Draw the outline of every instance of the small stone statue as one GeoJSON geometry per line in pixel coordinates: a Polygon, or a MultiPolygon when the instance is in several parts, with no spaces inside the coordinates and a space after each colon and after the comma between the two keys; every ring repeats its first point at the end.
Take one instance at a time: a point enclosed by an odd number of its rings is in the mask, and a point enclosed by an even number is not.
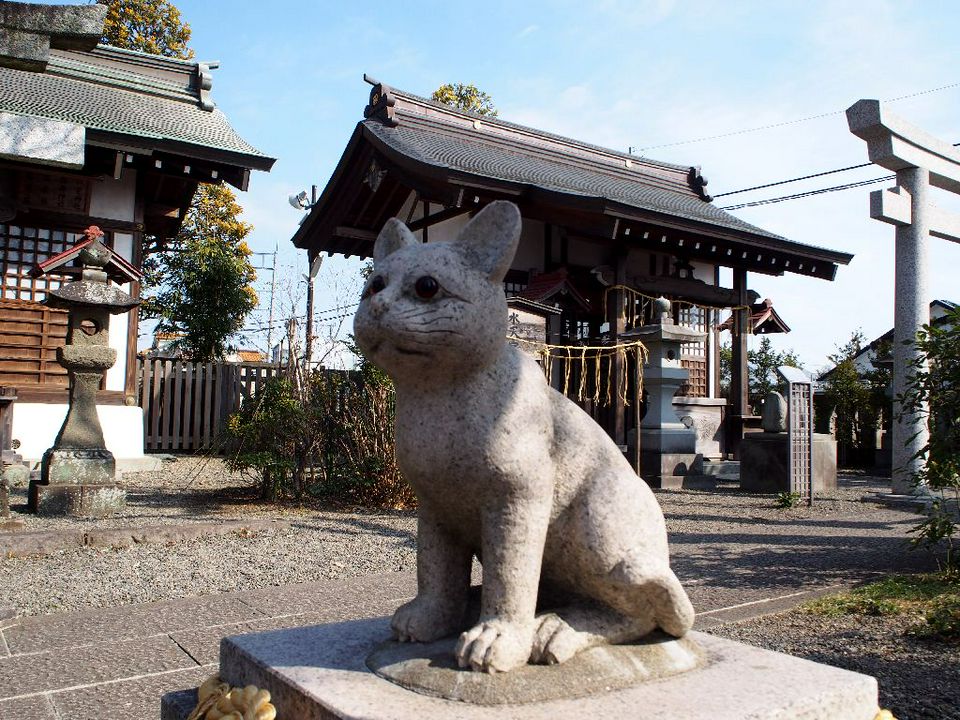
{"type": "Polygon", "coordinates": [[[391,624],[397,640],[430,642],[465,630],[472,557],[484,565],[480,620],[461,634],[455,652],[460,666],[488,672],[508,671],[527,663],[560,663],[594,644],[634,642],[657,628],[679,638],[693,626],[694,609],[669,565],[665,521],[656,499],[603,430],[575,404],[548,386],[536,362],[506,342],[508,315],[502,281],[516,250],[522,222],[516,205],[495,201],[476,215],[453,242],[422,243],[397,219],[387,222],[374,247],[374,267],[355,318],[355,336],[364,354],[393,377],[396,389],[396,460],[418,497],[418,597],[396,610],[391,624]]]}
{"type": "Polygon", "coordinates": [[[771,433],[782,433],[787,431],[787,403],[783,396],[777,391],[771,391],[765,397],[761,413],[761,421],[764,432],[771,433]]]}

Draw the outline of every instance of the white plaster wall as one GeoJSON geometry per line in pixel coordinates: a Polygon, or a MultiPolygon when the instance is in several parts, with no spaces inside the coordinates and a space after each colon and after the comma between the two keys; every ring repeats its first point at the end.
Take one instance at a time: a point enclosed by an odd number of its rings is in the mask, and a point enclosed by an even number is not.
{"type": "MultiPolygon", "coordinates": [[[[117,350],[117,359],[114,365],[107,370],[106,376],[105,389],[115,391],[123,391],[125,386],[127,363],[127,350],[128,330],[130,319],[130,312],[119,315],[110,316],[109,337],[109,346],[117,350]]],[[[125,290],[129,291],[128,285],[125,290]]]]}
{"type": "Polygon", "coordinates": [[[91,195],[90,215],[94,217],[100,217],[133,222],[135,215],[135,205],[136,171],[125,169],[120,179],[115,181],[112,177],[106,177],[94,183],[91,195]]]}
{"type": "MultiPolygon", "coordinates": [[[[133,234],[116,232],[113,237],[114,244],[113,248],[115,252],[129,262],[133,263],[133,234]]],[[[125,287],[125,291],[129,291],[129,287],[125,287]]]]}
{"type": "MultiPolygon", "coordinates": [[[[67,410],[67,404],[18,403],[13,404],[13,438],[19,440],[21,444],[18,450],[25,460],[38,461],[46,450],[52,446],[65,418],[67,410]]],[[[106,447],[118,459],[143,458],[143,445],[144,429],[142,408],[136,406],[102,405],[98,407],[98,414],[103,430],[106,447]]]]}
{"type": "MultiPolygon", "coordinates": [[[[427,233],[429,242],[443,242],[453,240],[464,226],[469,222],[469,214],[464,214],[434,225],[430,226],[427,233]]],[[[428,211],[432,214],[440,211],[443,206],[431,204],[428,211]]],[[[422,240],[422,231],[418,231],[414,234],[422,240]]]]}
{"type": "Polygon", "coordinates": [[[715,285],[715,265],[711,263],[696,261],[691,261],[691,265],[693,266],[693,274],[694,278],[710,285],[715,285]]]}

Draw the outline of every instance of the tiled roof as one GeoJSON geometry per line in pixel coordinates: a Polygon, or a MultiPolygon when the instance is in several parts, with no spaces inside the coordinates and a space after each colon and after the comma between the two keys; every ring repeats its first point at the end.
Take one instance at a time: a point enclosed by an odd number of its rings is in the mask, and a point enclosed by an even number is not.
{"type": "Polygon", "coordinates": [[[268,170],[273,161],[240,137],[219,109],[205,110],[202,106],[197,64],[100,46],[91,54],[53,50],[45,72],[30,72],[0,67],[0,111],[15,113],[72,122],[93,130],[146,139],[169,141],[237,154],[247,167],[268,170]],[[148,66],[150,71],[137,71],[148,66]]]}
{"type": "Polygon", "coordinates": [[[687,181],[691,168],[638,157],[496,119],[455,111],[446,106],[391,88],[399,101],[395,111],[396,125],[392,126],[375,117],[363,121],[366,128],[391,148],[415,160],[442,168],[579,196],[609,200],[636,208],[780,240],[785,238],[752,225],[702,199],[687,181]]]}
{"type": "MultiPolygon", "coordinates": [[[[768,298],[761,302],[752,304],[750,318],[752,332],[760,334],[789,333],[790,329],[773,307],[773,302],[768,298]]],[[[732,330],[734,323],[734,316],[732,313],[728,318],[718,325],[718,330],[732,330]]]]}
{"type": "Polygon", "coordinates": [[[236,351],[236,354],[241,362],[261,362],[266,360],[266,354],[258,350],[247,350],[241,349],[236,351]]]}

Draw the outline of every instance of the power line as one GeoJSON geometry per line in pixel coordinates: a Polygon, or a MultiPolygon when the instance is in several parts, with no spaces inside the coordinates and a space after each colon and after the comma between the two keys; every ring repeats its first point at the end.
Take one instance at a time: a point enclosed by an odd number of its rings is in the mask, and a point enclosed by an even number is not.
{"type": "MultiPolygon", "coordinates": [[[[844,109],[812,115],[797,119],[726,132],[714,135],[638,148],[639,152],[647,150],[678,146],[735,136],[797,124],[844,113],[844,109]]],[[[919,91],[883,100],[883,102],[895,102],[958,87],[960,82],[919,91]]]]}
{"type": "MultiPolygon", "coordinates": [[[[794,199],[798,199],[811,196],[868,185],[880,182],[895,179],[897,175],[888,175],[877,178],[800,193],[757,201],[748,202],[730,206],[720,207],[721,210],[731,210],[776,203],[794,199]]],[[[720,194],[713,197],[720,197],[743,193],[755,190],[777,186],[823,176],[871,166],[874,163],[865,163],[789,179],[720,194]]],[[[960,146],[960,142],[953,144],[954,148],[960,146]]]]}
{"type": "Polygon", "coordinates": [[[837,173],[868,167],[873,165],[873,163],[865,163],[816,173],[791,179],[778,181],[734,191],[726,192],[713,195],[714,198],[744,193],[752,191],[800,181],[824,176],[837,173]]]}
{"type": "Polygon", "coordinates": [[[888,175],[862,181],[813,190],[780,197],[748,202],[730,206],[721,207],[720,210],[734,210],[744,208],[778,203],[823,194],[865,186],[895,179],[897,175],[888,175]]]}

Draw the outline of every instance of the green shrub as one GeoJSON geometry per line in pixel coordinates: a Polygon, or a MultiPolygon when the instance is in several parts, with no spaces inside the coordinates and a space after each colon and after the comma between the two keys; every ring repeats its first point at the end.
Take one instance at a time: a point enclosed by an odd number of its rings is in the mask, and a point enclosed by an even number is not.
{"type": "Polygon", "coordinates": [[[277,500],[283,497],[301,498],[305,493],[349,504],[399,508],[414,505],[414,495],[396,467],[394,451],[394,390],[388,380],[373,372],[349,372],[322,370],[312,373],[298,388],[287,378],[271,378],[228,422],[229,452],[228,464],[232,470],[249,470],[258,475],[263,499],[277,500]]]}

